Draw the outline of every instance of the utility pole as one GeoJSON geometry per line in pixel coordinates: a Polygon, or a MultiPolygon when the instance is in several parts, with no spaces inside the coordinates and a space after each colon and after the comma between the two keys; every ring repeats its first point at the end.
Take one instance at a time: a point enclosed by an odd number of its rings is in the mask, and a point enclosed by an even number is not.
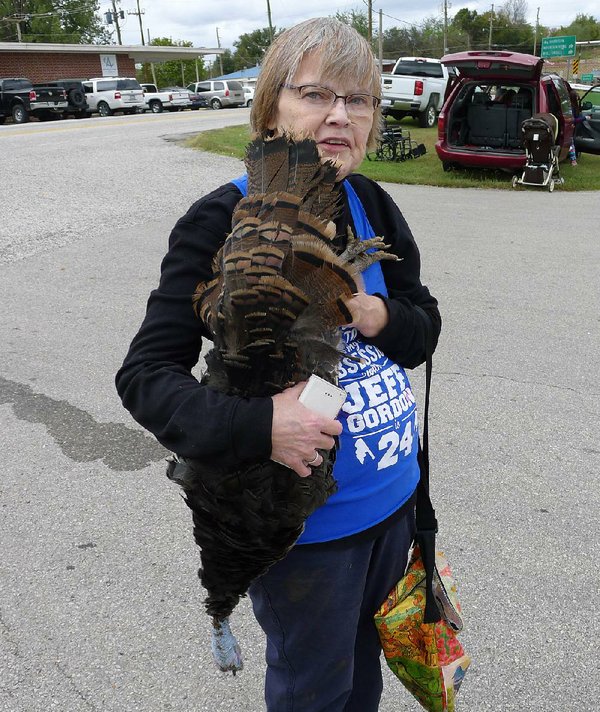
{"type": "Polygon", "coordinates": [[[134,15],[138,17],[140,29],[142,46],[145,44],[143,32],[142,19],[142,14],[144,14],[144,10],[140,10],[140,0],[137,0],[137,11],[128,11],[127,15],[134,15]]]}
{"type": "Polygon", "coordinates": [[[372,21],[372,0],[368,0],[367,3],[368,11],[367,9],[368,15],[368,34],[367,39],[370,46],[372,42],[372,32],[373,28],[372,21]]]}
{"type": "Polygon", "coordinates": [[[379,17],[378,26],[378,52],[379,68],[381,73],[383,73],[383,18],[383,13],[380,8],[378,12],[379,17]]]}
{"type": "Polygon", "coordinates": [[[536,23],[535,25],[534,36],[533,55],[536,55],[537,45],[537,37],[539,26],[539,19],[540,7],[538,7],[537,10],[536,23]]]}
{"type": "Polygon", "coordinates": [[[14,22],[16,26],[17,40],[20,44],[22,41],[22,36],[20,24],[26,21],[30,18],[29,17],[21,14],[19,17],[4,17],[4,21],[10,22],[14,22]]]}
{"type": "Polygon", "coordinates": [[[267,0],[268,25],[269,29],[270,43],[274,42],[273,41],[273,33],[272,20],[271,13],[270,0],[267,0]]]}
{"type": "Polygon", "coordinates": [[[492,4],[491,7],[490,20],[489,31],[488,46],[488,50],[491,50],[492,42],[493,21],[494,13],[494,4],[492,4]]]}
{"type": "Polygon", "coordinates": [[[119,18],[120,16],[116,6],[116,0],[112,0],[113,14],[113,18],[116,29],[118,41],[118,45],[122,45],[121,30],[120,32],[119,18]]]}
{"type": "MultiPolygon", "coordinates": [[[[220,40],[219,35],[219,29],[220,28],[216,27],[216,31],[217,43],[218,48],[221,48],[220,40]]],[[[222,57],[220,53],[218,56],[219,60],[220,68],[221,75],[223,75],[223,70],[222,57]]]]}
{"type": "Polygon", "coordinates": [[[448,53],[448,45],[447,41],[448,33],[448,4],[447,0],[444,0],[444,18],[443,35],[444,55],[448,53]]]}

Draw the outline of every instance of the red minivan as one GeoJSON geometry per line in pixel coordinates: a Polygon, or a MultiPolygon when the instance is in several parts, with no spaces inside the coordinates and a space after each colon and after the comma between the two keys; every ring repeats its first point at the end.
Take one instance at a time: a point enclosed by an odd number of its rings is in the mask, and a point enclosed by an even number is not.
{"type": "Polygon", "coordinates": [[[513,173],[522,169],[527,159],[521,141],[522,122],[537,113],[553,113],[558,120],[558,133],[556,142],[560,147],[559,160],[566,160],[573,137],[573,109],[569,93],[570,85],[556,74],[542,75],[543,59],[536,56],[506,51],[469,51],[443,56],[440,62],[457,68],[457,77],[448,84],[445,101],[438,119],[438,140],[435,147],[445,171],[457,166],[502,169],[513,173]]]}

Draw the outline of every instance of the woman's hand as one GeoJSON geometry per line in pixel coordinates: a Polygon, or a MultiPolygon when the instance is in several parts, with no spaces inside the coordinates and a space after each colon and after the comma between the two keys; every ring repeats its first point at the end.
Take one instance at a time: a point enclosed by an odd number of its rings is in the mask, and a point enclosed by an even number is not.
{"type": "Polygon", "coordinates": [[[307,463],[313,466],[319,466],[323,460],[317,449],[330,450],[335,445],[334,437],[342,432],[341,422],[318,414],[301,404],[298,399],[307,382],[301,382],[277,395],[273,396],[272,445],[271,459],[289,467],[302,477],[309,476],[312,472],[307,463]]]}
{"type": "Polygon", "coordinates": [[[349,309],[353,320],[348,326],[354,327],[362,334],[367,337],[373,337],[379,334],[387,324],[389,320],[389,316],[387,308],[384,302],[380,297],[369,295],[363,292],[360,292],[347,302],[346,305],[349,309]]]}

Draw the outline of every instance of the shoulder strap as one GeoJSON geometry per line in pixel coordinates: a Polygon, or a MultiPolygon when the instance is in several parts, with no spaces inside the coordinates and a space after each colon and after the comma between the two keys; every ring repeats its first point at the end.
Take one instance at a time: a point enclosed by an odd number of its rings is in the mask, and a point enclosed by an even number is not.
{"type": "Polygon", "coordinates": [[[416,519],[416,529],[415,540],[419,546],[425,569],[426,577],[426,602],[424,616],[424,623],[438,622],[441,617],[433,592],[433,577],[435,566],[435,538],[438,528],[435,512],[432,505],[429,492],[429,441],[428,424],[430,389],[432,370],[433,337],[431,331],[431,324],[429,316],[421,309],[416,307],[422,313],[426,326],[426,382],[423,424],[422,447],[419,448],[418,457],[420,469],[420,478],[417,488],[416,519]]]}

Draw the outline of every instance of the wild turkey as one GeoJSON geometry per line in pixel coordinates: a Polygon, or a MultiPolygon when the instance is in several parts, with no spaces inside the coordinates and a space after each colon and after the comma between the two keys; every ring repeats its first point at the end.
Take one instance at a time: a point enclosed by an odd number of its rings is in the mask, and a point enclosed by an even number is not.
{"type": "MultiPolygon", "coordinates": [[[[199,285],[193,299],[196,312],[212,333],[214,346],[207,356],[203,383],[223,392],[244,397],[271,396],[315,373],[333,384],[341,355],[339,327],[352,321],[346,303],[361,287],[360,271],[376,260],[394,257],[380,250],[385,246],[379,238],[362,241],[349,234],[345,252],[336,255],[332,245],[340,197],[334,164],[320,162],[315,141],[284,136],[272,140],[255,139],[247,149],[248,194],[237,205],[232,218],[232,231],[213,260],[213,279],[199,285]]],[[[200,580],[208,593],[205,603],[208,614],[213,617],[213,653],[219,669],[236,671],[242,667],[239,648],[229,629],[228,617],[253,580],[287,554],[302,532],[305,520],[336,489],[332,473],[335,450],[320,452],[324,460],[307,478],[272,460],[242,463],[234,469],[209,465],[200,460],[176,459],[170,466],[170,476],[181,485],[193,514],[195,539],[201,550],[200,580]]]]}

